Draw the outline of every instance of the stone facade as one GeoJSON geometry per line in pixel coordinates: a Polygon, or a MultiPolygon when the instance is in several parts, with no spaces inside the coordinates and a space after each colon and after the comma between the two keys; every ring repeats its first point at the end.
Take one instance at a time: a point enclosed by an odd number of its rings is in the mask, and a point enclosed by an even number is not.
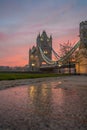
{"type": "Polygon", "coordinates": [[[29,65],[32,71],[33,70],[37,70],[41,67],[39,66],[47,65],[47,64],[43,59],[41,55],[39,50],[38,45],[39,43],[39,45],[43,51],[46,56],[50,59],[52,59],[52,49],[51,51],[52,45],[52,36],[48,37],[45,31],[43,31],[43,32],[40,36],[40,33],[37,37],[36,42],[36,46],[33,46],[32,49],[29,50],[29,65]]]}
{"type": "Polygon", "coordinates": [[[80,44],[81,42],[79,49],[79,50],[76,56],[76,73],[83,74],[87,74],[87,21],[83,21],[85,22],[81,22],[80,25],[80,44]]]}

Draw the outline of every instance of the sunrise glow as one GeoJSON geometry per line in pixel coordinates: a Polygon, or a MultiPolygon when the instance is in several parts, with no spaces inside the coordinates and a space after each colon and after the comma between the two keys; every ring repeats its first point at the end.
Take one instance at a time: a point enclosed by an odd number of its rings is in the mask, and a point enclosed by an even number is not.
{"type": "Polygon", "coordinates": [[[7,66],[24,66],[28,64],[28,60],[29,56],[28,57],[29,48],[36,44],[36,39],[38,34],[43,32],[41,31],[46,30],[48,35],[52,35],[53,39],[53,47],[58,53],[59,44],[62,43],[67,42],[68,40],[73,43],[77,42],[79,39],[79,22],[87,20],[87,0],[42,0],[44,1],[36,0],[1,0],[0,3],[0,66],[4,65],[7,66]]]}

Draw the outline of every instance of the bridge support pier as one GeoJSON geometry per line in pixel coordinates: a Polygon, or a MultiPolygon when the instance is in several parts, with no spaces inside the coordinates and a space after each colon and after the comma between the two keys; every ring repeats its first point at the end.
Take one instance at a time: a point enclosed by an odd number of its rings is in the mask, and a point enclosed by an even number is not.
{"type": "MultiPolygon", "coordinates": [[[[87,63],[82,62],[84,63],[80,62],[82,63],[78,62],[80,63],[76,63],[76,73],[79,74],[87,74],[87,63]]],[[[86,61],[87,62],[87,58],[86,61]]]]}
{"type": "Polygon", "coordinates": [[[76,72],[80,74],[87,74],[87,21],[82,21],[80,24],[80,43],[79,50],[76,56],[76,72]]]}

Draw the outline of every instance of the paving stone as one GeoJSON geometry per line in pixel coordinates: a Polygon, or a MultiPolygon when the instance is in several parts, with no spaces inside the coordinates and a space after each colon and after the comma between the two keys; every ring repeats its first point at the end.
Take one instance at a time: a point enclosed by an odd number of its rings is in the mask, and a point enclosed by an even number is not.
{"type": "Polygon", "coordinates": [[[69,77],[64,77],[48,78],[36,79],[32,81],[32,79],[11,81],[6,81],[0,82],[0,89],[2,89],[0,92],[0,130],[87,130],[87,77],[85,76],[73,76],[69,77]],[[16,87],[12,87],[10,86],[15,86],[16,84],[16,87]],[[4,88],[8,88],[9,89],[4,89],[4,88]]]}

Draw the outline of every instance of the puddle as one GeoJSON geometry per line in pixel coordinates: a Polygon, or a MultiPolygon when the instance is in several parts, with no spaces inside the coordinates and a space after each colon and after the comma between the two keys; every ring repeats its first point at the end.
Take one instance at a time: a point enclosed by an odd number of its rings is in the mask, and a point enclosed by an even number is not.
{"type": "Polygon", "coordinates": [[[83,120],[86,120],[87,116],[87,91],[84,89],[79,89],[71,88],[69,89],[65,87],[65,88],[60,87],[61,84],[62,86],[62,82],[61,81],[57,82],[58,81],[54,82],[48,82],[50,83],[45,82],[31,85],[27,85],[19,87],[9,88],[5,90],[0,91],[0,129],[5,130],[9,129],[10,130],[21,130],[19,129],[28,130],[47,130],[48,127],[50,130],[64,129],[66,127],[67,129],[71,128],[75,128],[78,129],[79,127],[83,129],[86,128],[87,128],[87,126],[85,122],[83,124],[83,120]]]}

